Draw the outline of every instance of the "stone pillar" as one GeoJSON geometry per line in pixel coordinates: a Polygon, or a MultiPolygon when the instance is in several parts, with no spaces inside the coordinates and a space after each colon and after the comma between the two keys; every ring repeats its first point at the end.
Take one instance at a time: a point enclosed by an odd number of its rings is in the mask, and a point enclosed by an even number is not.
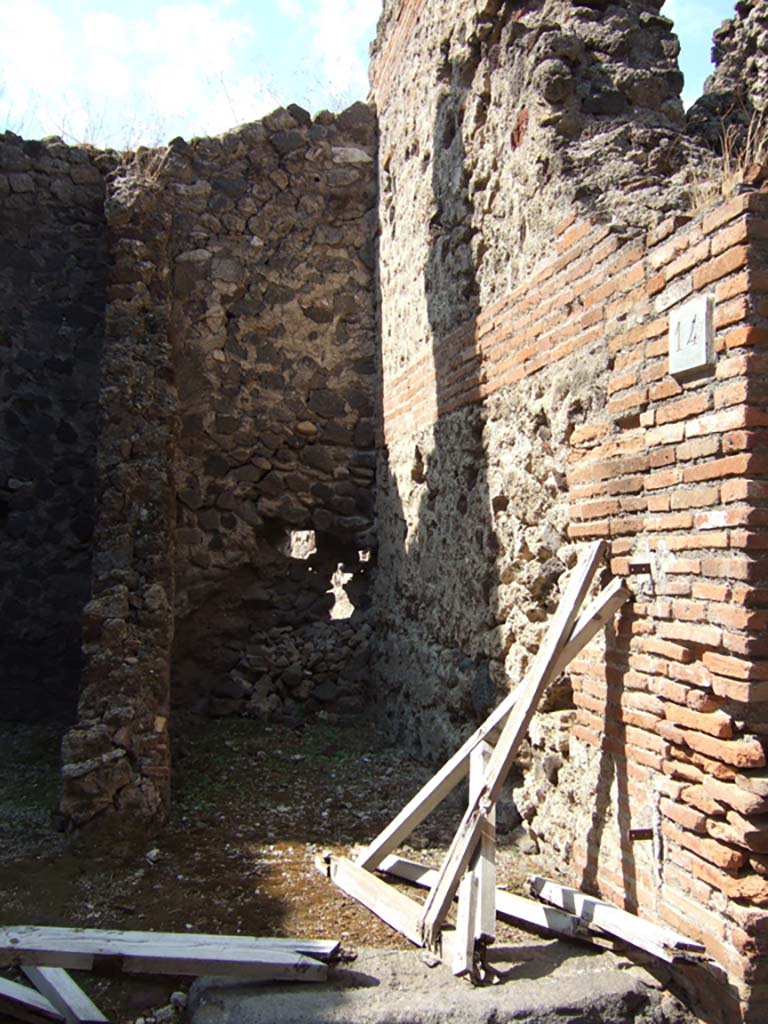
{"type": "Polygon", "coordinates": [[[138,160],[112,183],[107,205],[112,265],[108,294],[107,327],[100,404],[101,421],[98,460],[98,511],[93,560],[93,592],[84,614],[84,648],[86,660],[76,725],[68,732],[63,742],[64,790],[61,808],[71,828],[118,814],[121,828],[162,818],[168,807],[170,774],[168,735],[170,656],[173,633],[175,499],[172,472],[175,433],[176,399],[170,319],[169,258],[170,212],[155,170],[138,160]]]}

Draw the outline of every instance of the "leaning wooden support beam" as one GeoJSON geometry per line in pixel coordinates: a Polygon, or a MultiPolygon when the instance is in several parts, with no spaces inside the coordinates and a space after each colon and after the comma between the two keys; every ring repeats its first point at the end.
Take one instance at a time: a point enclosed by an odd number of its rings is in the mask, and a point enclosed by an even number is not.
{"type": "Polygon", "coordinates": [[[312,957],[296,952],[229,940],[227,936],[219,937],[145,933],[101,933],[84,929],[15,927],[0,929],[0,966],[27,965],[114,972],[192,975],[211,974],[255,980],[286,980],[323,981],[327,976],[327,965],[312,957]]]}
{"type": "Polygon", "coordinates": [[[40,994],[46,997],[49,1001],[62,1015],[68,1024],[106,1024],[107,1019],[65,970],[58,968],[27,965],[22,968],[25,975],[32,983],[40,994]]]}
{"type": "MultiPolygon", "coordinates": [[[[552,932],[563,937],[593,941],[585,931],[586,927],[579,917],[543,904],[537,901],[511,893],[503,889],[495,888],[496,912],[499,917],[552,932]]],[[[394,856],[388,856],[382,863],[378,870],[424,888],[431,888],[437,879],[438,872],[417,862],[394,856]]]]}
{"type": "MultiPolygon", "coordinates": [[[[373,871],[388,854],[392,853],[408,836],[442,801],[468,773],[471,751],[486,740],[495,736],[506,720],[517,702],[522,686],[506,696],[481,726],[471,735],[459,749],[419,791],[358,857],[357,864],[373,871]]],[[[632,595],[619,579],[614,579],[589,605],[576,623],[553,669],[552,678],[556,677],[605,624],[610,621],[616,612],[632,595]]]]}
{"type": "Polygon", "coordinates": [[[33,989],[0,977],[0,1012],[8,1014],[16,1018],[36,1024],[42,1021],[49,1021],[64,1022],[64,1017],[50,1002],[46,997],[33,989]]]}
{"type": "Polygon", "coordinates": [[[316,863],[320,870],[328,874],[332,881],[347,894],[360,902],[386,923],[401,933],[417,946],[422,946],[420,923],[421,905],[403,894],[375,875],[344,857],[332,857],[329,863],[320,860],[316,863]]]}
{"type": "MultiPolygon", "coordinates": [[[[478,980],[478,966],[476,953],[483,954],[485,943],[494,942],[496,931],[495,880],[495,808],[492,808],[484,822],[481,837],[469,868],[462,879],[458,889],[458,907],[456,921],[456,937],[452,968],[454,975],[469,975],[473,981],[478,980]]],[[[491,745],[484,743],[473,749],[470,759],[469,800],[473,800],[483,783],[485,769],[492,752],[491,745]]]]}
{"type": "MultiPolygon", "coordinates": [[[[495,862],[496,840],[496,810],[494,806],[489,811],[483,824],[480,838],[472,863],[472,873],[477,879],[477,912],[475,918],[475,927],[474,938],[485,944],[492,943],[496,936],[496,871],[495,862]]],[[[492,753],[492,747],[486,742],[475,748],[470,758],[470,775],[469,798],[473,800],[483,783],[485,770],[492,753]]]]}
{"type": "Polygon", "coordinates": [[[656,925],[609,903],[571,888],[538,876],[531,876],[530,883],[532,892],[544,901],[575,915],[591,928],[597,928],[668,962],[696,958],[705,953],[704,946],[668,928],[656,925]]]}
{"type": "Polygon", "coordinates": [[[487,812],[497,801],[516,753],[545,689],[555,676],[559,656],[565,647],[585,597],[604,555],[606,547],[603,541],[590,546],[576,568],[561,600],[556,614],[521,689],[520,696],[506,721],[487,768],[483,787],[475,799],[471,801],[449,849],[435,886],[431,889],[424,906],[422,924],[424,944],[431,946],[438,940],[440,928],[476,846],[487,812]]]}
{"type": "Polygon", "coordinates": [[[452,973],[457,976],[474,975],[475,943],[475,934],[478,904],[479,881],[476,873],[471,870],[465,873],[458,890],[458,907],[456,921],[456,940],[451,961],[452,973]]]}

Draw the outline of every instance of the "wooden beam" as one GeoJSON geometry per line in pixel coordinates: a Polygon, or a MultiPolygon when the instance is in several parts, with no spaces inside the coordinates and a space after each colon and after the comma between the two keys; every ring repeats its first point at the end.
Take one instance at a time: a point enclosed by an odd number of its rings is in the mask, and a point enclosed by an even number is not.
{"type": "Polygon", "coordinates": [[[470,756],[473,749],[501,726],[515,704],[518,695],[516,690],[507,695],[481,726],[471,735],[459,749],[417,793],[359,856],[356,863],[372,872],[383,859],[400,845],[411,833],[443,800],[468,773],[470,756]]]}
{"type": "MultiPolygon", "coordinates": [[[[497,888],[495,892],[496,913],[500,917],[549,931],[564,937],[591,940],[585,931],[585,926],[579,917],[561,910],[546,906],[540,902],[497,888]]],[[[438,872],[417,862],[394,856],[388,856],[377,869],[424,888],[431,888],[437,879],[438,872]]]]}
{"type": "Polygon", "coordinates": [[[346,893],[364,905],[387,924],[399,931],[417,946],[422,946],[420,923],[421,905],[400,892],[384,881],[345,857],[333,857],[328,865],[323,865],[322,870],[329,870],[331,880],[346,893]]]}
{"type": "Polygon", "coordinates": [[[227,936],[220,937],[150,933],[107,933],[82,929],[17,927],[0,929],[0,966],[21,965],[60,967],[66,969],[124,971],[128,973],[153,973],[186,975],[215,974],[255,980],[293,980],[324,981],[327,975],[327,966],[316,959],[294,951],[267,947],[254,942],[230,941],[227,936]]]}
{"type": "Polygon", "coordinates": [[[532,891],[542,900],[575,915],[589,927],[596,928],[669,962],[687,958],[705,953],[705,947],[665,926],[658,926],[611,904],[564,885],[533,875],[530,881],[532,891]]]}
{"type": "MultiPolygon", "coordinates": [[[[472,871],[477,879],[477,911],[475,917],[475,939],[484,943],[493,943],[496,935],[496,873],[495,862],[496,840],[496,811],[495,806],[489,810],[481,827],[481,835],[472,863],[472,871]]],[[[491,756],[492,748],[488,743],[482,743],[473,750],[470,760],[470,775],[469,798],[474,799],[482,786],[486,767],[491,756]]]]}
{"type": "Polygon", "coordinates": [[[64,1022],[64,1017],[44,996],[35,990],[0,977],[0,1010],[19,1019],[37,1024],[41,1021],[49,1021],[64,1022]]]}
{"type": "Polygon", "coordinates": [[[40,994],[46,997],[49,1001],[61,1014],[69,1024],[106,1024],[107,1019],[64,969],[59,968],[41,967],[27,965],[22,968],[25,975],[32,983],[40,994]]]}
{"type": "Polygon", "coordinates": [[[597,633],[603,627],[612,619],[618,609],[625,603],[633,598],[632,592],[626,587],[621,579],[614,578],[590,603],[579,617],[573,628],[566,644],[558,657],[555,667],[555,674],[558,675],[566,668],[568,664],[597,633]]]}
{"type": "Polygon", "coordinates": [[[168,944],[193,950],[208,946],[220,947],[225,943],[227,947],[259,952],[272,950],[285,953],[300,953],[321,961],[330,961],[336,958],[341,947],[340,941],[282,937],[261,937],[188,932],[180,933],[103,929],[65,928],[30,926],[18,926],[14,929],[0,928],[0,940],[10,929],[21,937],[25,943],[43,944],[49,940],[94,943],[109,945],[125,943],[140,944],[155,943],[168,944]]]}
{"type": "Polygon", "coordinates": [[[452,973],[457,976],[474,973],[475,933],[478,902],[478,878],[473,870],[465,872],[458,889],[458,908],[456,921],[455,944],[451,960],[452,973]]]}
{"type": "Polygon", "coordinates": [[[426,899],[422,918],[423,938],[426,945],[433,946],[437,941],[441,924],[453,899],[460,879],[467,867],[476,846],[487,810],[496,803],[514,758],[544,691],[556,674],[559,656],[565,647],[585,596],[606,550],[605,542],[599,541],[590,546],[573,573],[550,627],[521,688],[520,696],[506,721],[489,763],[481,791],[470,804],[454,837],[436,883],[426,899]]]}
{"type": "MultiPolygon", "coordinates": [[[[429,815],[466,775],[469,769],[469,759],[473,749],[481,743],[495,736],[503,725],[517,702],[522,686],[505,697],[484,722],[443,766],[417,793],[357,858],[358,865],[372,871],[409,836],[413,830],[429,815]]],[[[552,671],[552,679],[560,674],[572,659],[613,616],[618,608],[633,596],[620,580],[614,579],[591,603],[576,623],[552,671]]]]}

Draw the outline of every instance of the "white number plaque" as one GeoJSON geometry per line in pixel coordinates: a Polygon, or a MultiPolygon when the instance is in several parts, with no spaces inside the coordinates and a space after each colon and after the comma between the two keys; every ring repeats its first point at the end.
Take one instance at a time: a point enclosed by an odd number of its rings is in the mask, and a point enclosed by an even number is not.
{"type": "Polygon", "coordinates": [[[669,336],[669,372],[673,375],[684,375],[714,365],[715,359],[714,342],[714,295],[701,295],[690,300],[670,313],[669,336]]]}

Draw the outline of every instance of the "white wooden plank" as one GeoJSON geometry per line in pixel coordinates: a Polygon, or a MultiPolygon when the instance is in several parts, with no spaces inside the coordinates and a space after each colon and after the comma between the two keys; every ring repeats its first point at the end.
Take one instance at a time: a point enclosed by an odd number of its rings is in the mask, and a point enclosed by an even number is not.
{"type": "Polygon", "coordinates": [[[556,661],[555,674],[559,675],[596,633],[612,619],[616,612],[623,604],[632,599],[633,595],[621,579],[614,578],[588,605],[573,627],[567,643],[556,661]]]}
{"type": "Polygon", "coordinates": [[[356,863],[369,870],[374,870],[384,858],[400,845],[410,834],[442,801],[467,774],[469,767],[469,757],[476,745],[484,740],[502,724],[515,704],[519,692],[515,691],[507,695],[481,726],[471,735],[459,749],[442,767],[416,794],[359,856],[356,863]]]}
{"type": "MultiPolygon", "coordinates": [[[[493,943],[496,935],[496,873],[495,862],[496,840],[496,810],[494,805],[487,813],[481,827],[480,838],[471,869],[477,880],[475,926],[474,938],[485,943],[493,943]]],[[[471,800],[475,799],[483,783],[484,773],[492,752],[491,746],[487,743],[482,743],[473,750],[470,760],[470,776],[469,795],[471,800]]]]}
{"type": "Polygon", "coordinates": [[[370,872],[344,857],[334,858],[330,861],[330,877],[339,888],[364,905],[387,924],[399,931],[417,946],[422,946],[420,924],[421,908],[420,904],[401,893],[390,885],[370,872]]]}
{"type": "MultiPolygon", "coordinates": [[[[585,927],[579,917],[553,907],[546,906],[540,902],[497,888],[495,893],[496,911],[498,916],[550,931],[565,937],[589,940],[589,936],[583,931],[585,927]]],[[[425,888],[431,888],[439,876],[437,871],[410,860],[394,856],[388,856],[377,869],[425,888]]]]}
{"type": "Polygon", "coordinates": [[[106,1024],[107,1019],[65,970],[60,968],[42,967],[27,965],[21,968],[26,976],[40,993],[59,1011],[70,1024],[106,1024]]]}
{"type": "Polygon", "coordinates": [[[609,903],[587,895],[577,890],[534,875],[530,880],[532,891],[540,898],[577,916],[590,927],[594,927],[669,962],[679,959],[687,954],[704,954],[704,946],[665,926],[658,926],[609,903]]]}
{"type": "Polygon", "coordinates": [[[458,891],[458,908],[456,921],[455,944],[452,954],[451,965],[452,973],[457,976],[474,973],[475,932],[478,902],[478,878],[474,871],[470,870],[462,878],[458,891]]]}
{"type": "Polygon", "coordinates": [[[506,721],[487,768],[484,786],[465,814],[449,849],[435,886],[430,890],[423,910],[423,935],[425,944],[432,946],[439,936],[439,929],[455,893],[460,877],[467,867],[478,840],[485,812],[497,801],[512,762],[545,689],[554,677],[558,666],[558,658],[566,644],[582,603],[606,549],[604,542],[595,542],[586,552],[572,576],[538,653],[522,687],[520,696],[506,721]]]}
{"type": "Polygon", "coordinates": [[[108,968],[129,973],[214,974],[260,980],[325,980],[328,968],[316,959],[291,951],[227,943],[225,938],[191,943],[187,937],[178,943],[172,934],[160,939],[151,933],[134,933],[142,938],[118,938],[120,932],[110,936],[79,929],[38,929],[19,927],[0,929],[0,965],[19,964],[87,970],[108,968]]]}
{"type": "MultiPolygon", "coordinates": [[[[126,930],[25,926],[17,926],[11,930],[25,941],[41,945],[47,942],[71,941],[78,944],[95,942],[105,946],[121,944],[127,942],[133,944],[171,944],[175,947],[196,948],[213,946],[217,948],[242,948],[255,951],[274,950],[282,952],[304,953],[318,959],[333,959],[341,948],[338,940],[323,940],[288,937],[261,937],[185,932],[181,933],[126,930]]],[[[0,938],[11,929],[0,927],[0,938]]]]}
{"type": "Polygon", "coordinates": [[[0,1010],[20,1019],[34,1022],[43,1020],[62,1022],[65,1018],[50,1002],[45,996],[33,989],[0,977],[0,1010]]]}
{"type": "Polygon", "coordinates": [[[97,948],[100,955],[120,955],[120,950],[126,943],[134,947],[159,947],[171,946],[175,949],[204,950],[212,948],[220,952],[231,949],[261,954],[273,951],[284,954],[301,953],[319,960],[331,960],[339,953],[340,943],[335,940],[319,940],[296,938],[271,938],[207,934],[128,931],[97,929],[18,926],[12,929],[0,927],[0,957],[7,942],[7,936],[10,931],[26,946],[43,949],[48,942],[59,948],[64,943],[75,950],[97,948]]]}
{"type": "MultiPolygon", "coordinates": [[[[522,686],[506,696],[486,720],[442,767],[417,793],[357,858],[357,864],[373,871],[388,854],[392,853],[410,834],[441,802],[468,773],[470,752],[480,743],[495,736],[513,709],[522,690],[522,686]]],[[[613,616],[618,608],[633,596],[619,579],[612,581],[592,602],[577,622],[553,668],[553,678],[560,674],[572,659],[613,616]]]]}

